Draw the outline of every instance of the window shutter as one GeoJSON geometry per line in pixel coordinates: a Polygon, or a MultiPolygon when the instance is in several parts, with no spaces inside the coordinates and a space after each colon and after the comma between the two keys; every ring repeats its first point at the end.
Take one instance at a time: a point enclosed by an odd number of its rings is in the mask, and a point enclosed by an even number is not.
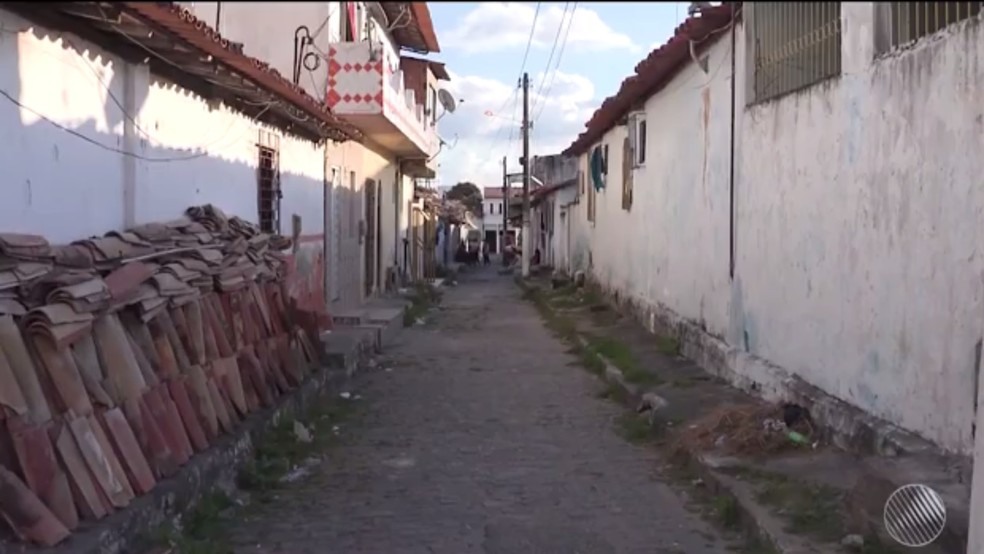
{"type": "Polygon", "coordinates": [[[633,183],[632,178],[633,176],[632,171],[633,163],[631,141],[629,136],[626,136],[623,141],[622,178],[622,209],[629,210],[632,204],[632,193],[633,183]]]}
{"type": "MultiPolygon", "coordinates": [[[[629,148],[630,152],[634,153],[637,145],[638,129],[638,121],[637,116],[629,116],[627,133],[629,141],[629,148]]],[[[633,160],[633,166],[635,165],[634,158],[630,158],[633,160]]]]}

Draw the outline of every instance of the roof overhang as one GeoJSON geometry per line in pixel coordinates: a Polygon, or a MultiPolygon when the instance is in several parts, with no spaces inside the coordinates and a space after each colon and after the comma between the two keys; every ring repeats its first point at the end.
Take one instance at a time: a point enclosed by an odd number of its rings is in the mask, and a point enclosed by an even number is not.
{"type": "Polygon", "coordinates": [[[148,65],[152,73],[210,100],[219,100],[247,116],[301,137],[317,142],[326,139],[335,141],[360,140],[364,137],[360,131],[332,114],[326,105],[286,79],[262,61],[243,54],[241,45],[225,39],[187,9],[174,3],[144,2],[79,2],[51,3],[5,2],[1,6],[45,28],[74,34],[132,63],[148,65]]]}
{"type": "Polygon", "coordinates": [[[633,109],[643,105],[646,100],[669,83],[681,69],[691,62],[691,41],[698,44],[697,51],[702,51],[727,34],[734,22],[740,19],[741,2],[727,2],[704,9],[699,15],[691,16],[678,26],[673,36],[636,65],[634,73],[623,81],[616,94],[605,99],[586,124],[586,128],[562,154],[577,156],[585,153],[633,109]]]}
{"type": "Polygon", "coordinates": [[[408,60],[419,63],[426,64],[428,68],[438,80],[450,81],[451,79],[446,67],[445,63],[412,56],[402,55],[400,60],[408,60]]]}
{"type": "Polygon", "coordinates": [[[428,166],[428,159],[402,159],[400,165],[401,173],[410,177],[415,178],[432,179],[436,178],[436,172],[432,167],[428,166]]]}
{"type": "Polygon", "coordinates": [[[395,41],[401,48],[422,54],[441,52],[428,7],[426,2],[379,2],[389,22],[390,31],[395,41]]]}

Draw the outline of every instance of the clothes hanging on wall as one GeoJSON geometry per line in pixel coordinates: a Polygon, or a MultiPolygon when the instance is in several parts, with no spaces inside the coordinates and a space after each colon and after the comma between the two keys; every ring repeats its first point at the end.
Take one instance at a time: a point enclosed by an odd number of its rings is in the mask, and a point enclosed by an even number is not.
{"type": "Polygon", "coordinates": [[[590,164],[593,185],[596,191],[599,191],[603,189],[605,185],[604,181],[605,163],[602,147],[599,145],[594,148],[591,155],[590,164]]]}

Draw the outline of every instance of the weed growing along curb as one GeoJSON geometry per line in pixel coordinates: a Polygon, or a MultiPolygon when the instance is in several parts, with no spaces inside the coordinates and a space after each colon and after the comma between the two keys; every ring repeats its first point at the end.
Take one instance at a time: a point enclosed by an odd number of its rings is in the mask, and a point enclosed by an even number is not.
{"type": "Polygon", "coordinates": [[[609,361],[621,371],[626,380],[632,383],[654,385],[660,381],[656,375],[641,368],[628,346],[617,338],[606,336],[587,336],[589,347],[609,361]]]}
{"type": "MultiPolygon", "coordinates": [[[[353,401],[337,399],[325,395],[299,418],[282,418],[257,439],[253,457],[245,464],[237,477],[237,487],[261,504],[273,501],[276,493],[288,486],[285,477],[302,466],[321,461],[320,456],[339,442],[338,427],[342,422],[350,420],[358,408],[353,401]]],[[[168,547],[176,554],[229,554],[233,551],[224,538],[226,524],[242,515],[249,507],[236,502],[226,492],[216,491],[203,496],[177,526],[168,524],[161,526],[149,539],[155,545],[168,547]]]]}
{"type": "MultiPolygon", "coordinates": [[[[555,311],[558,304],[566,305],[564,298],[572,295],[572,289],[568,287],[547,292],[517,278],[517,283],[523,291],[523,298],[533,303],[548,329],[570,346],[570,353],[579,357],[579,364],[604,380],[606,388],[598,393],[600,397],[615,401],[621,406],[626,407],[630,397],[628,393],[620,384],[610,381],[606,376],[604,354],[620,370],[627,381],[648,379],[637,375],[641,372],[635,359],[625,345],[613,338],[589,337],[585,340],[580,339],[575,320],[555,311]]],[[[689,471],[691,475],[697,475],[688,460],[673,462],[671,474],[677,487],[688,488],[692,499],[696,502],[698,510],[717,525],[730,532],[740,531],[741,511],[735,498],[729,495],[712,496],[706,487],[695,485],[700,480],[693,477],[685,479],[678,477],[683,473],[689,471]]],[[[634,411],[627,410],[617,419],[616,432],[626,440],[638,444],[643,443],[657,445],[663,437],[649,422],[634,411]]],[[[752,533],[743,533],[738,552],[745,554],[775,554],[775,550],[752,533]]],[[[657,346],[664,353],[679,353],[678,342],[667,340],[657,346]]],[[[656,376],[649,374],[651,381],[645,384],[651,385],[659,381],[656,376]]]]}
{"type": "Polygon", "coordinates": [[[441,293],[427,283],[420,283],[415,286],[415,290],[411,300],[411,304],[404,309],[403,323],[405,327],[413,326],[419,318],[425,315],[430,308],[440,302],[441,298],[441,293]]]}
{"type": "MultiPolygon", "coordinates": [[[[723,480],[723,474],[731,471],[709,469],[698,460],[694,450],[673,448],[674,441],[667,441],[664,432],[670,429],[682,429],[683,420],[665,420],[654,430],[648,421],[628,409],[618,418],[615,431],[629,442],[649,444],[661,448],[667,455],[667,482],[688,496],[694,508],[727,533],[739,532],[743,542],[735,547],[743,554],[776,554],[772,533],[780,532],[773,525],[762,527],[755,514],[723,480]]],[[[608,326],[598,324],[598,317],[614,314],[613,310],[583,302],[584,294],[576,293],[569,287],[551,290],[538,289],[535,284],[519,281],[524,298],[533,302],[548,327],[571,346],[569,352],[580,359],[576,362],[602,377],[605,387],[595,394],[599,398],[612,400],[631,409],[633,400],[637,400],[638,389],[625,383],[643,384],[642,391],[658,383],[660,379],[640,382],[640,364],[630,347],[615,336],[596,336],[577,331],[578,312],[588,318],[600,329],[608,326]],[[619,369],[625,381],[618,383],[606,370],[606,360],[619,369]]],[[[899,554],[901,550],[880,542],[876,536],[866,535],[857,547],[840,547],[848,522],[842,510],[844,501],[843,492],[781,475],[747,472],[733,475],[750,487],[757,505],[772,512],[784,523],[786,532],[823,543],[828,547],[863,554],[899,554]]],[[[681,356],[680,342],[672,337],[656,336],[655,349],[665,356],[681,356]]],[[[701,374],[674,378],[669,385],[675,389],[689,388],[703,381],[714,381],[714,377],[701,374]]]]}

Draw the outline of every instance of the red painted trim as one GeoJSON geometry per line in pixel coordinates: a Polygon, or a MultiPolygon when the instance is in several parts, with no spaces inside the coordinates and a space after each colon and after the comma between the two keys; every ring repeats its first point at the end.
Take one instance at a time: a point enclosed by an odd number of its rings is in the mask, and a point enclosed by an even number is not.
{"type": "Polygon", "coordinates": [[[356,9],[355,2],[345,2],[348,14],[350,34],[352,36],[342,38],[346,40],[354,40],[359,29],[358,28],[356,9]]]}

